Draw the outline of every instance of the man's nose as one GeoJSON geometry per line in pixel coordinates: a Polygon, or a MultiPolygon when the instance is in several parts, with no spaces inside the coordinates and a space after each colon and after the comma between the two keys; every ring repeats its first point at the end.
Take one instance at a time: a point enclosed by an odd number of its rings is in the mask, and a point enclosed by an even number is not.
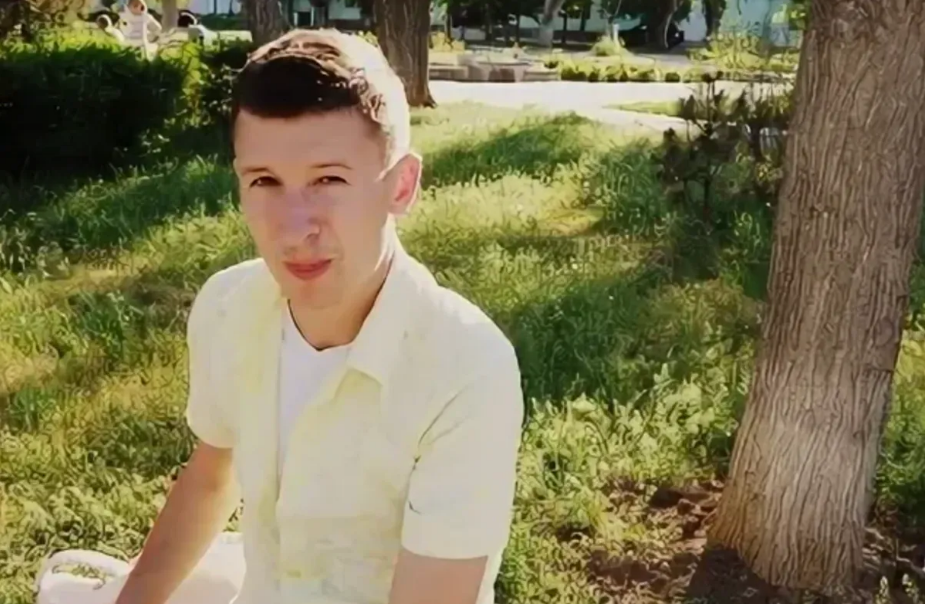
{"type": "Polygon", "coordinates": [[[280,228],[285,234],[288,241],[299,243],[303,240],[320,234],[324,220],[325,208],[326,204],[319,196],[305,189],[285,191],[282,205],[283,210],[280,216],[280,228]]]}

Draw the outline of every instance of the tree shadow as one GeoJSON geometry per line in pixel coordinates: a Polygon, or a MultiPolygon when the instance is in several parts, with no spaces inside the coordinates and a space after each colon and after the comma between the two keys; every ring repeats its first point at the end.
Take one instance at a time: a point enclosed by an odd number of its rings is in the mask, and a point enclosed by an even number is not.
{"type": "Polygon", "coordinates": [[[216,215],[236,205],[237,187],[233,173],[228,165],[197,156],[194,160],[164,164],[153,174],[128,174],[119,182],[98,181],[86,183],[75,189],[48,192],[37,204],[39,209],[7,218],[5,236],[0,241],[0,254],[9,269],[19,272],[33,268],[41,253],[60,252],[73,261],[106,259],[121,251],[154,229],[174,219],[192,214],[216,215]]]}
{"type": "Polygon", "coordinates": [[[521,173],[533,177],[550,178],[561,164],[575,162],[588,153],[587,143],[580,132],[580,127],[593,122],[572,112],[531,118],[492,131],[487,139],[476,138],[466,139],[429,155],[425,159],[422,181],[424,187],[439,187],[453,184],[491,181],[512,173],[521,173]]]}

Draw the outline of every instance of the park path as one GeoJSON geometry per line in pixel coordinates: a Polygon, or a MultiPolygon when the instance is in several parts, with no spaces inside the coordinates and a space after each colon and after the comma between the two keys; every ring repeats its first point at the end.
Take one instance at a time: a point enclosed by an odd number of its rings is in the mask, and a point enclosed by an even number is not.
{"type": "MultiPolygon", "coordinates": [[[[466,102],[476,102],[499,107],[520,108],[531,106],[555,112],[573,111],[583,116],[625,129],[664,131],[668,128],[683,126],[684,122],[678,118],[609,108],[611,105],[641,102],[661,102],[682,99],[696,93],[702,85],[683,83],[596,83],[569,81],[505,83],[484,83],[435,80],[430,83],[431,91],[437,103],[466,102]]],[[[737,95],[750,84],[735,82],[719,82],[716,88],[726,90],[731,95],[737,95]]],[[[769,85],[756,84],[764,89],[769,85]]]]}

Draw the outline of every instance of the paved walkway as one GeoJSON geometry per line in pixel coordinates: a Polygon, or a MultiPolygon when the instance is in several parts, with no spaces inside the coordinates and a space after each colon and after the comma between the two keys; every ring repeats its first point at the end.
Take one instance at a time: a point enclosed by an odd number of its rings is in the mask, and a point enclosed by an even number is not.
{"type": "MultiPolygon", "coordinates": [[[[438,80],[430,83],[432,93],[438,103],[462,102],[466,101],[482,103],[493,106],[517,108],[532,106],[556,112],[571,111],[602,122],[626,128],[638,128],[661,131],[683,125],[684,121],[677,118],[608,108],[616,104],[671,101],[686,98],[695,93],[701,85],[682,83],[596,83],[565,81],[518,83],[482,83],[446,81],[438,80]]],[[[750,84],[735,82],[721,82],[716,88],[726,90],[731,95],[737,95],[750,84]]],[[[755,84],[766,89],[769,85],[755,84]]]]}

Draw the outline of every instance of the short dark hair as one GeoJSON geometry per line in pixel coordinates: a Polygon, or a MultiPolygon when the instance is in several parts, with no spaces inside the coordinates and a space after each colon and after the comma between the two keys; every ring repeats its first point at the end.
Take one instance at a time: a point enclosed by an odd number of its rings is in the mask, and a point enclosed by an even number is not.
{"type": "Polygon", "coordinates": [[[362,38],[331,29],[317,30],[295,29],[260,47],[250,55],[244,67],[238,74],[233,88],[231,122],[233,126],[241,110],[263,118],[291,118],[306,114],[352,109],[360,111],[384,136],[390,164],[410,149],[410,115],[403,85],[379,49],[362,38]]]}

